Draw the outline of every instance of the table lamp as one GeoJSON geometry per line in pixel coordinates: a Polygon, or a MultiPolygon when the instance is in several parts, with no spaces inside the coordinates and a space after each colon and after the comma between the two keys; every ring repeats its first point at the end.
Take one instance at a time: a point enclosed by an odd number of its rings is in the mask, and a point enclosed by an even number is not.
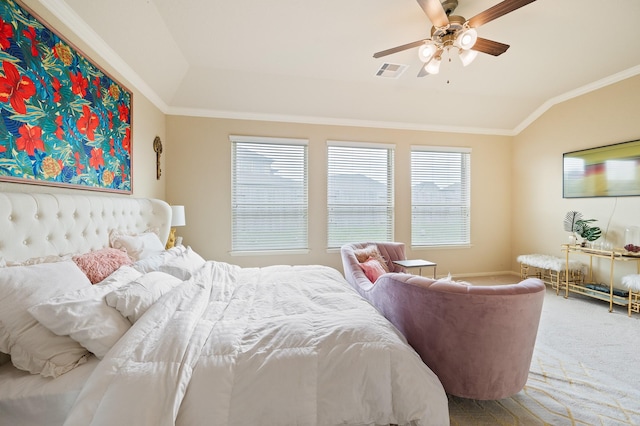
{"type": "MultiPolygon", "coordinates": [[[[168,240],[167,239],[166,249],[170,249],[176,245],[176,238],[175,234],[176,230],[175,227],[182,226],[186,226],[185,210],[183,205],[172,205],[171,208],[172,212],[171,221],[171,228],[168,240]]],[[[179,244],[183,238],[180,238],[179,244]]]]}

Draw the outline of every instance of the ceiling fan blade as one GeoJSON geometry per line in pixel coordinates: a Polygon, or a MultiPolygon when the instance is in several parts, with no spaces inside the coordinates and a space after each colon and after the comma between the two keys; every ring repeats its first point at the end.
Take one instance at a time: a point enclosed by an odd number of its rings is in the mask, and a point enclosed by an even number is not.
{"type": "Polygon", "coordinates": [[[476,28],[498,18],[524,6],[537,0],[505,0],[480,13],[468,20],[469,26],[473,28],[476,28]]]}
{"type": "Polygon", "coordinates": [[[417,0],[417,1],[434,26],[437,27],[443,27],[449,24],[449,20],[447,15],[440,1],[441,0],[417,0]]]}
{"type": "Polygon", "coordinates": [[[427,40],[425,39],[399,46],[374,53],[373,58],[379,58],[385,56],[402,51],[412,48],[420,46],[427,40]]]}
{"type": "Polygon", "coordinates": [[[420,68],[420,70],[418,74],[417,73],[417,77],[423,77],[429,75],[425,68],[426,64],[422,64],[420,68]]]}
{"type": "Polygon", "coordinates": [[[506,44],[482,38],[479,37],[474,45],[471,49],[491,55],[498,56],[504,53],[510,46],[506,44]]]}

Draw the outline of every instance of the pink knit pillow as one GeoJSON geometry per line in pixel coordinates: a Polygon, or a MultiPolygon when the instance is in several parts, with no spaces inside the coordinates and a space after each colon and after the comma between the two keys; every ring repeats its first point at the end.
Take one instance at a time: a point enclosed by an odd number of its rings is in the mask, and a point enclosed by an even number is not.
{"type": "Polygon", "coordinates": [[[73,260],[89,279],[92,284],[99,283],[120,267],[124,265],[129,265],[133,262],[124,251],[112,248],[106,248],[80,255],[74,256],[73,260]]]}

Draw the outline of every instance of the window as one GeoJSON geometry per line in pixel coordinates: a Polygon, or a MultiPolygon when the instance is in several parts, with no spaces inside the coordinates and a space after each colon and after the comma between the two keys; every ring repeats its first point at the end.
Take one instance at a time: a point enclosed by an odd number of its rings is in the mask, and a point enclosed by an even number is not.
{"type": "Polygon", "coordinates": [[[413,146],[411,154],[412,222],[412,228],[411,232],[412,246],[429,246],[470,245],[470,149],[462,148],[448,148],[413,146]]]}
{"type": "Polygon", "coordinates": [[[367,241],[393,241],[393,216],[394,210],[393,199],[393,146],[380,144],[369,144],[328,141],[328,248],[340,248],[344,243],[367,241]]]}
{"type": "Polygon", "coordinates": [[[307,147],[307,140],[281,139],[231,136],[232,148],[232,252],[288,250],[307,250],[308,246],[307,147]]]}

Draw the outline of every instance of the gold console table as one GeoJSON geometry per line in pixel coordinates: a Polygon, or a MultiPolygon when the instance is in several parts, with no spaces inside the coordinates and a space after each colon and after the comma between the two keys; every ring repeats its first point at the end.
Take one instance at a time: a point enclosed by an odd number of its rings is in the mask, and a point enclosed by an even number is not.
{"type": "Polygon", "coordinates": [[[569,292],[579,293],[584,295],[609,302],[609,312],[613,312],[613,304],[627,306],[629,302],[629,298],[620,296],[614,294],[614,266],[616,261],[632,261],[636,262],[636,269],[640,274],[640,256],[629,255],[622,251],[612,250],[606,250],[584,247],[577,245],[563,244],[562,249],[566,254],[566,263],[568,268],[570,254],[573,253],[589,256],[589,264],[587,280],[593,282],[593,258],[599,258],[608,259],[610,263],[609,281],[608,285],[609,289],[609,293],[607,293],[587,288],[584,284],[577,284],[569,281],[568,276],[565,280],[565,298],[568,298],[569,292]]]}

